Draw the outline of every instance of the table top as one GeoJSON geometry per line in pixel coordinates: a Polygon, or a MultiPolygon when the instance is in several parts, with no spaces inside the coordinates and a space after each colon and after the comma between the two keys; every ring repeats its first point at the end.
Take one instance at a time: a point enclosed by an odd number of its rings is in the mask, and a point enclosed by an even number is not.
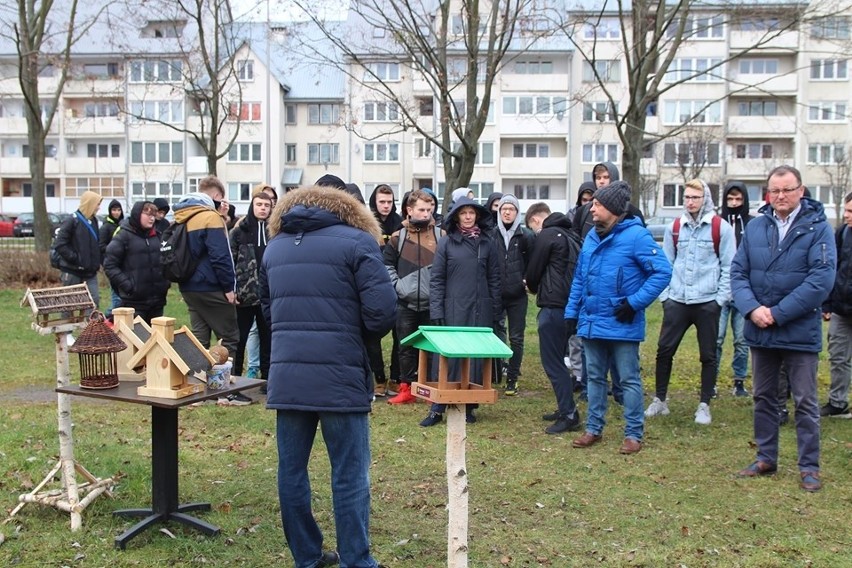
{"type": "MultiPolygon", "coordinates": [[[[109,389],[91,389],[83,388],[78,385],[71,385],[64,387],[56,387],[55,392],[79,396],[140,404],[165,408],[177,408],[197,402],[216,398],[263,385],[265,381],[232,376],[233,381],[226,388],[215,390],[207,390],[178,399],[171,399],[137,395],[137,387],[146,385],[144,381],[120,381],[117,387],[109,389]]],[[[191,379],[191,383],[196,381],[191,379]]]]}

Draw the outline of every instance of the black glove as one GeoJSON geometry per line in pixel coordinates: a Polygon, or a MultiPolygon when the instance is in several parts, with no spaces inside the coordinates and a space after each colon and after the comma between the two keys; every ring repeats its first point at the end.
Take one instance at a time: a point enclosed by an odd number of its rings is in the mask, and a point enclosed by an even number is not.
{"type": "Polygon", "coordinates": [[[632,307],[626,299],[624,299],[615,310],[615,317],[618,322],[623,323],[632,323],[636,314],[636,310],[632,307]]]}
{"type": "Polygon", "coordinates": [[[444,326],[445,324],[445,319],[443,318],[436,318],[438,319],[433,319],[430,321],[430,325],[435,326],[444,326]]]}
{"type": "Polygon", "coordinates": [[[567,335],[569,337],[576,335],[577,331],[578,321],[576,318],[570,318],[565,320],[567,335]]]}

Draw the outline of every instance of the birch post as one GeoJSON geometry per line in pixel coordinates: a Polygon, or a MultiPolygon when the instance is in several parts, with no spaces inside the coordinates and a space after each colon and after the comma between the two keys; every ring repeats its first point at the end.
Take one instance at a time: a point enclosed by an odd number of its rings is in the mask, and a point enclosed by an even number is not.
{"type": "MultiPolygon", "coordinates": [[[[67,491],[67,502],[70,508],[71,528],[72,532],[77,531],[82,527],[82,516],[77,507],[79,500],[73,445],[73,440],[70,395],[57,392],[58,422],[62,486],[67,491]]],[[[55,334],[56,344],[57,388],[70,386],[70,369],[68,357],[68,338],[71,332],[60,332],[55,334]]]]}
{"type": "Polygon", "coordinates": [[[447,432],[446,455],[448,495],[448,568],[468,568],[468,477],[466,467],[466,421],[464,405],[450,405],[447,409],[447,432]]]}

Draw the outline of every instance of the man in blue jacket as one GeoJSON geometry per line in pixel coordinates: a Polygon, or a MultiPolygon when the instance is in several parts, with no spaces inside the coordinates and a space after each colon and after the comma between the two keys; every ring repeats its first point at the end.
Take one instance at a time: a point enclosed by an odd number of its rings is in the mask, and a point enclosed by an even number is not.
{"type": "Polygon", "coordinates": [[[820,421],[816,380],[818,356],[822,348],[821,306],[834,285],[836,266],[836,249],[833,235],[820,203],[804,196],[800,171],[790,166],[778,166],[770,172],[767,182],[769,202],[745,228],[741,245],[733,261],[731,275],[734,303],[745,318],[744,337],[751,350],[753,366],[754,434],[757,450],[757,460],[739,473],[740,477],[754,477],[774,474],[777,470],[779,429],[777,386],[782,365],[787,367],[794,400],[801,489],[817,492],[821,487],[819,459],[820,447],[820,421]]]}
{"type": "Polygon", "coordinates": [[[588,378],[588,416],[585,433],[573,441],[574,448],[587,448],[601,441],[607,407],[606,373],[611,364],[619,371],[624,395],[625,439],[619,451],[624,454],[640,452],[644,432],[643,393],[639,367],[639,343],[645,339],[645,310],[667,286],[671,278],[671,266],[659,246],[639,219],[627,213],[631,190],[627,182],[617,181],[595,191],[591,211],[595,227],[584,240],[564,316],[567,321],[568,335],[576,334],[583,338],[588,378]]]}
{"type": "Polygon", "coordinates": [[[329,566],[333,564],[371,568],[378,566],[369,549],[370,479],[370,439],[368,415],[373,395],[373,380],[364,338],[366,334],[384,335],[393,327],[397,314],[397,297],[382,259],[380,226],[369,210],[352,196],[334,187],[316,186],[289,191],[278,204],[269,224],[270,239],[259,272],[261,304],[272,331],[267,407],[277,412],[278,488],[284,533],[296,566],[329,566]],[[331,465],[337,551],[322,551],[323,535],[313,515],[308,463],[319,424],[331,465]]]}

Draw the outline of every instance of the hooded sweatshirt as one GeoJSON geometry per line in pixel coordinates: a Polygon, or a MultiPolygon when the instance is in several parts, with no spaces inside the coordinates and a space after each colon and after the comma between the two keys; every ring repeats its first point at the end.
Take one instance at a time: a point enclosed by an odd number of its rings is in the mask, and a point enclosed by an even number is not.
{"type": "Polygon", "coordinates": [[[494,203],[500,200],[504,195],[500,192],[494,192],[488,196],[485,205],[485,209],[490,212],[492,224],[496,228],[499,217],[499,211],[492,211],[492,207],[494,203]]]}
{"type": "Polygon", "coordinates": [[[734,229],[734,233],[736,240],[736,246],[739,247],[746,226],[752,217],[749,212],[750,207],[749,200],[748,191],[744,183],[740,181],[731,181],[726,184],[724,196],[721,206],[721,211],[720,216],[728,222],[734,229]],[[736,208],[729,208],[727,205],[727,197],[731,190],[739,190],[743,197],[743,201],[742,205],[736,208]]]}
{"type": "Polygon", "coordinates": [[[104,255],[106,248],[120,224],[125,217],[121,203],[118,200],[114,199],[110,201],[108,208],[108,213],[103,224],[99,230],[99,240],[102,257],[104,255]],[[114,219],[111,214],[111,210],[117,208],[121,210],[121,212],[118,219],[114,219]]]}
{"type": "Polygon", "coordinates": [[[267,246],[267,238],[268,232],[266,220],[260,220],[254,215],[253,205],[261,196],[256,195],[252,200],[249,206],[247,215],[230,231],[229,238],[231,253],[234,261],[237,285],[236,292],[238,303],[237,308],[259,306],[258,275],[258,270],[267,246]]]}
{"type": "Polygon", "coordinates": [[[569,222],[573,223],[574,218],[578,209],[584,205],[581,201],[583,195],[587,193],[593,195],[596,189],[596,184],[592,181],[584,181],[579,187],[577,195],[577,199],[574,206],[573,206],[567,211],[566,216],[569,222]]]}
{"type": "MultiPolygon", "coordinates": [[[[592,219],[591,211],[592,201],[578,208],[572,221],[572,227],[580,236],[581,240],[585,238],[589,231],[593,229],[595,225],[592,219]]],[[[598,165],[602,165],[607,169],[610,174],[610,184],[614,181],[620,180],[620,174],[617,166],[610,162],[602,162],[592,167],[592,173],[598,165]]],[[[645,226],[644,217],[639,209],[630,202],[627,207],[626,217],[634,217],[638,218],[642,226],[645,226]]]]}
{"type": "Polygon", "coordinates": [[[101,264],[101,253],[99,242],[98,220],[95,216],[102,198],[99,194],[87,190],[81,197],[78,209],[73,216],[67,219],[61,224],[54,242],[54,248],[60,258],[60,270],[86,280],[97,274],[101,264]]]}
{"type": "Polygon", "coordinates": [[[368,200],[369,207],[381,227],[382,232],[383,242],[386,244],[393,233],[400,229],[402,225],[402,218],[397,211],[395,200],[392,205],[391,209],[387,216],[383,219],[378,212],[376,204],[377,192],[375,188],[368,200]]]}

